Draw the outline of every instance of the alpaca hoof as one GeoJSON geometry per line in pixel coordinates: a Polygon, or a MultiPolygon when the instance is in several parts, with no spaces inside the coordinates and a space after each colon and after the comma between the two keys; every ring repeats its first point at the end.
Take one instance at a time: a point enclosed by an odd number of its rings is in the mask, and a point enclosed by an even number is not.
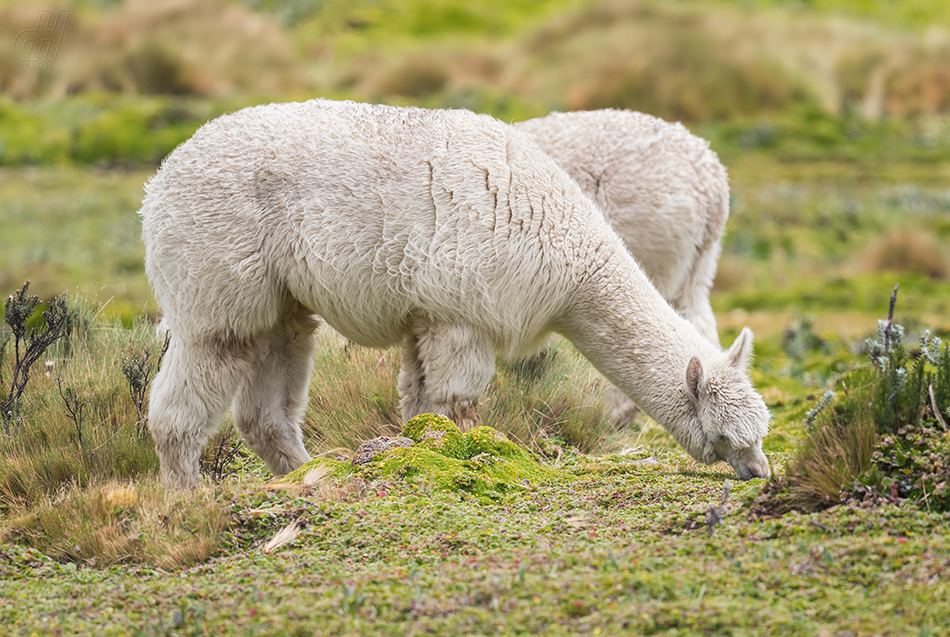
{"type": "Polygon", "coordinates": [[[448,411],[448,416],[459,428],[463,432],[467,431],[482,424],[480,417],[477,413],[475,404],[454,404],[448,411]]]}

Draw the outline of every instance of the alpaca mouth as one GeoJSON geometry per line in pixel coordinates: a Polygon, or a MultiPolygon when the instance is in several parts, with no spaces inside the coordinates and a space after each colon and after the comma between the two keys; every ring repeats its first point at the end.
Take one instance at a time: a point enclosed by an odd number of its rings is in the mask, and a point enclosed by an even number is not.
{"type": "Polygon", "coordinates": [[[767,460],[756,462],[747,464],[749,465],[739,466],[733,466],[741,480],[747,481],[756,478],[768,478],[770,475],[770,469],[767,460]]]}

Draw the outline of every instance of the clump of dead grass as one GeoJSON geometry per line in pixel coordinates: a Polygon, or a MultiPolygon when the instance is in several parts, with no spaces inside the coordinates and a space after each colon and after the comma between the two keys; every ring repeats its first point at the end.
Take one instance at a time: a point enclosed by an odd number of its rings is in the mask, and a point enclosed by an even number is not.
{"type": "Polygon", "coordinates": [[[863,271],[878,272],[887,271],[920,273],[939,280],[946,279],[950,273],[950,263],[945,253],[930,234],[920,229],[904,228],[894,230],[874,242],[860,259],[863,271]]]}
{"type": "Polygon", "coordinates": [[[877,439],[877,430],[870,406],[874,387],[869,384],[847,390],[851,393],[846,402],[829,406],[820,424],[809,431],[796,457],[788,466],[786,475],[778,481],[783,491],[778,509],[782,511],[814,511],[839,503],[842,492],[872,467],[872,457],[877,439]]]}
{"type": "MultiPolygon", "coordinates": [[[[219,96],[237,93],[279,94],[302,89],[303,82],[288,39],[272,18],[254,13],[238,4],[215,0],[205,2],[128,0],[102,12],[70,11],[59,53],[51,65],[40,73],[14,59],[0,65],[0,90],[17,99],[42,96],[59,97],[89,91],[210,96],[219,96]]],[[[17,35],[24,30],[35,29],[41,12],[40,5],[0,7],[0,48],[12,52],[17,35]]]]}
{"type": "Polygon", "coordinates": [[[165,569],[182,568],[203,561],[217,549],[221,534],[228,522],[228,514],[217,501],[213,489],[203,485],[189,491],[170,490],[154,476],[133,482],[107,481],[82,488],[74,486],[65,488],[30,511],[13,514],[6,526],[6,537],[20,544],[33,547],[58,560],[94,565],[102,567],[120,563],[143,564],[165,569]]]}

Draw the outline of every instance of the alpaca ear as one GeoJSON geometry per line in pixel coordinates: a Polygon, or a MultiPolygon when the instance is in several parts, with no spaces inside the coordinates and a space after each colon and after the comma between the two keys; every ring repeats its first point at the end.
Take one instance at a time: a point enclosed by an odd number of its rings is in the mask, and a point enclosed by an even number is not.
{"type": "Polygon", "coordinates": [[[727,361],[730,366],[737,370],[744,371],[747,369],[752,357],[754,335],[748,327],[744,327],[739,335],[727,353],[727,361]]]}
{"type": "Polygon", "coordinates": [[[686,371],[686,382],[688,390],[695,400],[699,400],[700,396],[699,392],[700,386],[703,381],[703,368],[701,363],[698,358],[694,357],[689,362],[686,371]]]}

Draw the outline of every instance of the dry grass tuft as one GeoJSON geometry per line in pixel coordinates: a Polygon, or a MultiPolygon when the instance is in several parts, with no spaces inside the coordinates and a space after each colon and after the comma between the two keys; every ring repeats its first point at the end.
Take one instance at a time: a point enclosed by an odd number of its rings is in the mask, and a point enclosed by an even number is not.
{"type": "Polygon", "coordinates": [[[126,563],[146,564],[165,569],[188,567],[206,559],[216,550],[228,519],[226,511],[217,503],[214,491],[206,485],[190,491],[169,491],[156,477],[130,482],[106,481],[86,488],[70,487],[43,502],[32,511],[12,514],[5,530],[7,537],[17,542],[40,550],[56,559],[99,566],[126,563]]]}
{"type": "MultiPolygon", "coordinates": [[[[86,91],[217,96],[239,93],[278,94],[302,89],[303,83],[287,37],[270,18],[252,12],[236,4],[215,0],[206,2],[129,0],[101,13],[70,11],[60,51],[51,68],[39,73],[14,60],[0,64],[0,90],[14,98],[45,96],[60,97],[86,91]]],[[[12,52],[17,34],[23,30],[36,28],[40,6],[0,7],[0,49],[12,52]]]]}
{"type": "MultiPolygon", "coordinates": [[[[214,0],[206,2],[127,0],[103,10],[71,11],[61,53],[52,67],[37,72],[12,56],[0,57],[0,90],[15,99],[64,96],[88,91],[209,96],[335,95],[374,101],[407,101],[426,106],[471,106],[509,118],[571,108],[628,107],[687,122],[740,118],[817,105],[831,114],[858,113],[870,119],[950,112],[950,35],[938,27],[921,34],[815,11],[744,9],[723,3],[675,3],[656,0],[601,0],[476,9],[460,2],[408,2],[350,3],[329,0],[306,8],[299,22],[251,11],[242,3],[214,0]],[[502,104],[468,99],[472,94],[501,94],[502,104]]],[[[12,52],[18,32],[36,27],[39,6],[0,6],[0,49],[12,52]]]]}
{"type": "Polygon", "coordinates": [[[889,233],[872,244],[860,260],[861,270],[873,272],[887,271],[902,272],[914,272],[924,274],[934,279],[943,280],[950,276],[950,263],[945,253],[929,233],[918,229],[898,229],[889,233]]]}
{"type": "Polygon", "coordinates": [[[788,467],[784,480],[786,493],[777,509],[784,510],[815,511],[839,502],[843,491],[854,483],[855,479],[868,471],[872,464],[872,456],[877,438],[876,426],[870,408],[872,387],[864,387],[850,390],[855,396],[849,403],[855,406],[846,413],[839,413],[836,406],[831,406],[827,417],[822,416],[814,429],[805,440],[804,447],[788,467]],[[866,396],[866,400],[857,396],[866,396]]]}
{"type": "Polygon", "coordinates": [[[277,532],[261,549],[264,554],[272,554],[284,546],[296,539],[300,532],[300,527],[296,520],[277,532]]]}

